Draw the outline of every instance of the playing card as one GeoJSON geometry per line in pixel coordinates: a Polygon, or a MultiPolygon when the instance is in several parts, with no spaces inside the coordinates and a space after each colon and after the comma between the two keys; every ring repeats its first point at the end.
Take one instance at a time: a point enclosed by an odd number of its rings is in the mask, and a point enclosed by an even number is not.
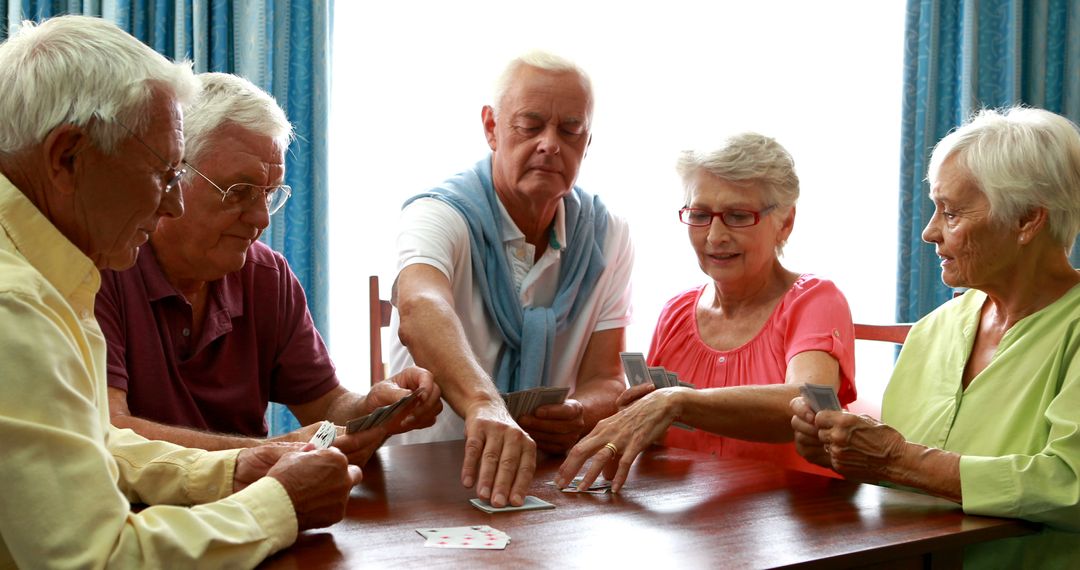
{"type": "Polygon", "coordinates": [[[489,502],[476,498],[470,499],[469,502],[475,507],[485,512],[490,513],[531,510],[554,509],[555,505],[540,499],[534,496],[526,496],[522,506],[515,506],[509,505],[499,508],[491,506],[489,502]]]}
{"type": "Polygon", "coordinates": [[[621,352],[620,355],[625,375],[630,386],[635,386],[650,381],[650,377],[644,355],[637,352],[621,352]]]}
{"type": "Polygon", "coordinates": [[[558,404],[564,402],[569,392],[569,387],[558,388],[554,387],[538,387],[533,389],[522,390],[502,395],[508,411],[513,418],[531,414],[541,405],[558,404]]]}
{"type": "Polygon", "coordinates": [[[800,392],[815,413],[824,410],[829,410],[840,411],[841,407],[834,390],[831,386],[812,384],[804,384],[800,386],[800,392]]]}
{"type": "Polygon", "coordinates": [[[666,370],[662,367],[648,367],[647,369],[652,382],[657,389],[669,387],[666,370]]]}
{"type": "Polygon", "coordinates": [[[397,415],[398,411],[405,408],[416,396],[415,392],[399,399],[392,404],[380,407],[368,414],[364,416],[350,420],[346,424],[346,433],[351,434],[360,431],[379,426],[397,415]]]}
{"type": "Polygon", "coordinates": [[[510,535],[486,525],[467,527],[456,527],[425,529],[417,529],[418,533],[426,538],[424,547],[445,548],[480,549],[504,549],[510,540],[510,535]]]}
{"type": "MultiPolygon", "coordinates": [[[[580,490],[577,487],[585,477],[577,476],[564,488],[559,491],[569,493],[605,494],[609,492],[611,487],[611,482],[601,478],[595,479],[588,489],[580,490]]],[[[556,486],[555,481],[547,481],[546,484],[550,486],[556,486]]]]}
{"type": "Polygon", "coordinates": [[[313,443],[317,449],[325,449],[329,448],[336,438],[336,427],[331,421],[323,421],[314,436],[311,438],[310,443],[313,443]]]}

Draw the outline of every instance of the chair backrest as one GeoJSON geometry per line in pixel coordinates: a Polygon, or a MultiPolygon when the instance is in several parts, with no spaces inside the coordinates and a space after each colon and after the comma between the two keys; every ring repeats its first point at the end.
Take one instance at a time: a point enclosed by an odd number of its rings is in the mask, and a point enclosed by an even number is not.
{"type": "Polygon", "coordinates": [[[369,314],[370,368],[371,384],[378,382],[385,378],[385,367],[382,357],[382,348],[381,329],[390,325],[392,307],[391,302],[380,298],[379,277],[374,275],[369,277],[369,314]]]}
{"type": "Polygon", "coordinates": [[[878,325],[862,324],[854,323],[855,335],[855,339],[860,340],[868,340],[890,342],[898,344],[903,344],[912,325],[911,323],[901,323],[885,325],[878,325]]]}

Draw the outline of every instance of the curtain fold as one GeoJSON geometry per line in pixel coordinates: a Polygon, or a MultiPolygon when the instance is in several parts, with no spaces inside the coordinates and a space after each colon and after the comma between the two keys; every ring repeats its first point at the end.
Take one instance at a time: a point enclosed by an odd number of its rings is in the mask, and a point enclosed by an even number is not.
{"type": "MultiPolygon", "coordinates": [[[[940,281],[940,271],[933,247],[921,241],[921,232],[934,212],[925,178],[930,154],[935,143],[979,108],[1021,104],[1048,109],[1080,123],[1080,2],[1073,0],[908,0],[905,40],[899,219],[899,263],[897,279],[897,320],[904,323],[917,320],[951,297],[952,291],[940,281]]],[[[1080,248],[1074,246],[1071,260],[1080,267],[1080,248]]]]}
{"type": "MultiPolygon", "coordinates": [[[[326,338],[328,331],[328,151],[329,74],[333,0],[0,0],[0,41],[25,20],[40,20],[56,15],[71,13],[102,17],[113,22],[166,57],[193,61],[196,72],[216,71],[240,74],[274,96],[296,128],[296,137],[286,158],[286,182],[295,189],[289,202],[274,218],[261,239],[283,254],[303,286],[316,327],[326,338]]],[[[300,426],[285,406],[272,405],[266,412],[271,434],[281,434],[300,426]]]]}

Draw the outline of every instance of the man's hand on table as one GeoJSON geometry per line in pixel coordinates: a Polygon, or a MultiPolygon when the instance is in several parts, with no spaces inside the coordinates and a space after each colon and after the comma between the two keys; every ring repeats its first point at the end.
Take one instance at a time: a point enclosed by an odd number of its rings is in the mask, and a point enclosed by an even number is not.
{"type": "Polygon", "coordinates": [[[536,465],[536,443],[511,417],[501,401],[483,401],[475,404],[467,411],[465,421],[465,455],[462,470],[462,484],[468,488],[476,487],[478,497],[489,501],[494,507],[502,507],[508,504],[520,506],[532,481],[536,465]]]}

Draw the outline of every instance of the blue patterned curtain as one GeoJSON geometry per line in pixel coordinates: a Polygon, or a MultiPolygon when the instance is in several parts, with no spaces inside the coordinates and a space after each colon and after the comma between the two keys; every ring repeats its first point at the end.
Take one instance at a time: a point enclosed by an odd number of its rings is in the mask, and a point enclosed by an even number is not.
{"type": "MultiPolygon", "coordinates": [[[[933,247],[921,241],[920,234],[933,212],[925,176],[930,154],[934,144],[981,107],[1003,107],[1020,103],[1057,112],[1080,123],[1080,1],[1068,0],[908,0],[906,24],[903,105],[897,318],[902,322],[915,321],[951,297],[951,290],[940,282],[940,268],[933,247]]],[[[1080,265],[1080,246],[1073,248],[1073,266],[1080,265]]]]}
{"type": "MultiPolygon", "coordinates": [[[[284,209],[275,215],[262,239],[285,256],[305,290],[315,323],[322,335],[327,336],[328,258],[327,242],[328,152],[329,70],[332,0],[0,0],[0,41],[23,20],[41,20],[51,16],[70,13],[98,16],[108,19],[169,58],[193,60],[196,72],[214,71],[240,74],[273,95],[285,110],[298,135],[286,159],[286,181],[295,191],[284,209]]],[[[266,412],[272,435],[298,428],[298,422],[284,406],[272,405],[266,412]]]]}

